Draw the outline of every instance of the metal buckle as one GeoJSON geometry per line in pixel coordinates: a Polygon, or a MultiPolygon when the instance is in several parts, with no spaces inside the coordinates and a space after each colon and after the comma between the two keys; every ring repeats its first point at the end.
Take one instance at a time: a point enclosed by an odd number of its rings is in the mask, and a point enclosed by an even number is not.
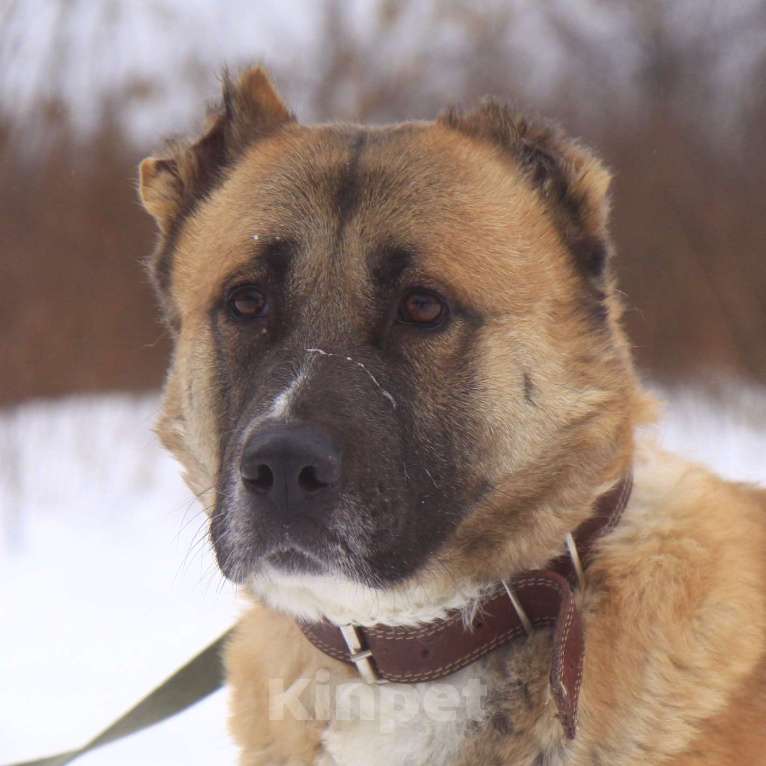
{"type": "Polygon", "coordinates": [[[386,683],[386,679],[381,678],[378,674],[372,661],[372,651],[368,649],[363,648],[359,632],[358,627],[352,624],[346,624],[344,625],[339,625],[339,629],[347,646],[350,653],[350,659],[354,664],[362,679],[369,684],[379,684],[386,683]]]}

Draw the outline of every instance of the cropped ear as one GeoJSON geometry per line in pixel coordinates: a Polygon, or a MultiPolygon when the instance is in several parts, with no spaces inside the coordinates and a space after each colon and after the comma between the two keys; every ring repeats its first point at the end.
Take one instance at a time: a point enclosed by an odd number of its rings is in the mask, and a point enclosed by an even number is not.
{"type": "Polygon", "coordinates": [[[210,115],[206,131],[195,141],[176,141],[169,144],[166,156],[145,158],[139,166],[139,195],[144,208],[155,218],[160,234],[158,245],[146,264],[169,326],[174,330],[178,325],[178,314],[169,297],[175,243],[183,220],[193,212],[197,204],[217,186],[246,149],[261,139],[274,133],[295,119],[282,101],[264,69],[257,67],[245,71],[236,83],[224,72],[222,103],[210,115]]]}
{"type": "Polygon", "coordinates": [[[162,234],[167,236],[170,223],[180,210],[183,197],[183,186],[179,175],[177,162],[172,159],[161,159],[153,157],[147,157],[139,164],[139,195],[144,208],[155,220],[162,234]]]}
{"type": "Polygon", "coordinates": [[[524,174],[546,204],[579,269],[591,283],[601,284],[609,263],[610,245],[607,228],[609,211],[608,191],[611,178],[609,172],[591,152],[575,141],[567,138],[558,128],[543,120],[530,120],[508,107],[488,98],[474,112],[464,113],[452,108],[439,118],[440,123],[475,138],[489,142],[508,152],[516,161],[524,174]]]}
{"type": "Polygon", "coordinates": [[[207,129],[199,139],[193,142],[177,141],[170,144],[167,156],[147,158],[141,162],[139,170],[139,196],[146,210],[155,218],[161,234],[168,235],[177,219],[192,209],[196,201],[208,194],[222,178],[225,172],[249,146],[295,119],[284,104],[263,68],[257,67],[245,71],[235,83],[226,72],[223,78],[223,102],[210,116],[207,129]]]}

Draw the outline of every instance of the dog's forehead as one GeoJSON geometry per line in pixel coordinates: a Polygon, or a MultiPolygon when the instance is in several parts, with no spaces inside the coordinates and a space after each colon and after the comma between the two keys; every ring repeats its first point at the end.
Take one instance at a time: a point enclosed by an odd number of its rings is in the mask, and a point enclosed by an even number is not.
{"type": "MultiPolygon", "coordinates": [[[[414,123],[386,128],[347,126],[292,127],[253,146],[224,181],[184,224],[175,252],[173,290],[182,309],[208,305],[227,277],[257,260],[265,242],[286,241],[298,244],[298,266],[309,280],[333,273],[338,287],[368,279],[374,260],[406,249],[419,273],[438,279],[478,306],[507,298],[509,280],[531,280],[559,269],[566,278],[561,241],[541,202],[510,159],[488,146],[433,123],[414,123]]],[[[523,300],[524,291],[512,293],[523,300]]]]}

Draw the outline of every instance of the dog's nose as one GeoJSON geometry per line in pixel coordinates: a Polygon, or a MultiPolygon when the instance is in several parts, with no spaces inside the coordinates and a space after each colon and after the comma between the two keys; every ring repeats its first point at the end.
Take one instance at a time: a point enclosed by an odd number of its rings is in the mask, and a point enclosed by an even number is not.
{"type": "Polygon", "coordinates": [[[341,455],[339,449],[330,436],[317,427],[301,424],[283,424],[254,433],[249,439],[242,454],[240,469],[242,480],[248,491],[270,501],[278,511],[312,512],[327,506],[328,501],[337,491],[341,476],[341,455]]]}

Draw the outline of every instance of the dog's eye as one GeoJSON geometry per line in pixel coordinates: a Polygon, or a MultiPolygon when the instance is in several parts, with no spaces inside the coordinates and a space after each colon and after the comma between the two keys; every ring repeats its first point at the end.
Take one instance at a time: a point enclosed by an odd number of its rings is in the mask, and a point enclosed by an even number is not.
{"type": "Polygon", "coordinates": [[[227,308],[231,316],[236,319],[251,319],[263,317],[267,315],[269,306],[265,295],[260,289],[253,285],[246,285],[236,286],[228,292],[226,299],[227,308]]]}
{"type": "Polygon", "coordinates": [[[399,307],[398,318],[399,322],[433,328],[442,325],[448,316],[448,309],[446,303],[435,293],[421,289],[417,289],[406,294],[402,300],[399,307]]]}

